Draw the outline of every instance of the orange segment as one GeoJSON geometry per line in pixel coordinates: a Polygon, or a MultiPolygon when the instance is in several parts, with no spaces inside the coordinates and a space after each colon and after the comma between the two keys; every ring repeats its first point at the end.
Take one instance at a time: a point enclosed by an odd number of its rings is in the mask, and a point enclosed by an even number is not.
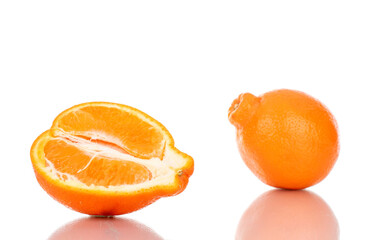
{"type": "Polygon", "coordinates": [[[54,135],[59,135],[61,131],[65,132],[72,135],[77,135],[91,139],[114,143],[126,151],[135,156],[142,158],[146,158],[157,157],[162,158],[163,151],[165,146],[165,140],[161,131],[148,122],[144,121],[142,116],[134,114],[132,107],[126,111],[113,104],[103,104],[99,103],[95,105],[79,105],[66,111],[57,117],[53,124],[52,129],[54,135]]]}
{"type": "Polygon", "coordinates": [[[144,182],[151,179],[152,176],[150,171],[142,165],[134,162],[102,156],[100,151],[94,152],[86,152],[74,145],[74,143],[59,139],[53,139],[48,141],[44,148],[46,159],[46,166],[58,172],[58,176],[63,180],[70,178],[73,178],[89,186],[93,184],[107,187],[128,184],[135,184],[144,182]]]}

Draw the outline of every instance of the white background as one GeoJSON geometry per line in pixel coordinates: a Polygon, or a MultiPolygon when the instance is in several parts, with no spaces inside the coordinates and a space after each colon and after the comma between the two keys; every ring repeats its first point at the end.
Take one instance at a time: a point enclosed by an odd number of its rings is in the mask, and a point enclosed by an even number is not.
{"type": "Polygon", "coordinates": [[[239,156],[235,140],[235,128],[228,122],[227,111],[233,99],[244,91],[259,95],[274,89],[285,88],[301,90],[319,99],[331,110],[338,122],[341,142],[340,156],[332,172],[324,181],[308,189],[322,198],[331,208],[339,223],[340,239],[376,239],[376,187],[377,177],[376,148],[377,122],[376,103],[377,55],[377,1],[354,0],[282,1],[99,1],[15,1],[1,0],[0,5],[0,23],[1,139],[1,214],[4,221],[1,225],[1,239],[47,239],[66,224],[86,216],[68,209],[52,199],[44,192],[35,179],[29,156],[30,145],[38,135],[49,128],[56,115],[67,108],[79,103],[90,101],[108,101],[126,104],[144,111],[165,125],[172,134],[179,149],[191,155],[195,161],[195,171],[186,190],[178,196],[162,199],[144,209],[121,217],[134,220],[151,229],[163,239],[173,240],[200,239],[234,239],[239,221],[250,204],[259,196],[272,188],[260,182],[246,167],[239,156]]]}

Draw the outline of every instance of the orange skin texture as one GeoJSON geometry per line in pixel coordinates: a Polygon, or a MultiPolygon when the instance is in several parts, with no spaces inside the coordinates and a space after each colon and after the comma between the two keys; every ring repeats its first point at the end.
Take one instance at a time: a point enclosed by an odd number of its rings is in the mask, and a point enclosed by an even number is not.
{"type": "MultiPolygon", "coordinates": [[[[174,141],[170,134],[163,125],[159,123],[146,114],[132,108],[133,110],[137,111],[145,117],[151,119],[156,122],[163,132],[165,137],[167,137],[167,144],[170,149],[186,159],[186,164],[180,170],[180,174],[175,174],[173,184],[159,186],[159,185],[130,192],[124,191],[107,191],[99,189],[80,188],[67,184],[59,179],[51,178],[44,169],[45,165],[44,160],[44,147],[48,141],[54,137],[53,132],[53,128],[42,133],[33,143],[30,154],[34,170],[37,180],[43,189],[53,198],[67,207],[81,213],[99,216],[111,216],[129,213],[140,209],[154,202],[160,198],[176,195],[182,192],[186,187],[190,177],[193,173],[194,167],[193,159],[188,155],[180,151],[174,147],[174,141]]],[[[81,107],[79,105],[74,107],[81,107]]]]}
{"type": "Polygon", "coordinates": [[[283,89],[268,92],[259,97],[246,93],[240,95],[231,105],[228,116],[230,121],[237,129],[237,142],[242,159],[252,172],[263,182],[274,187],[288,189],[303,189],[318,183],[328,175],[336,162],[339,152],[339,143],[337,123],[328,109],[316,99],[302,92],[291,90],[283,89]]]}
{"type": "Polygon", "coordinates": [[[330,207],[317,195],[308,191],[292,191],[279,189],[266,192],[255,200],[244,213],[239,222],[236,233],[236,240],[262,239],[265,240],[303,240],[334,240],[339,239],[339,227],[338,222],[330,207]]]}

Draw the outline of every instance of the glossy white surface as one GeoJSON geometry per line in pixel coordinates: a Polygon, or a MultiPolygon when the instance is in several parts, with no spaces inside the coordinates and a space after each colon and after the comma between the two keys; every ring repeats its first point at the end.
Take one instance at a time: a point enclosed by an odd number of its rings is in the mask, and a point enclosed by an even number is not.
{"type": "MultiPolygon", "coordinates": [[[[256,221],[248,209],[262,194],[273,189],[259,181],[243,164],[236,147],[234,127],[227,120],[227,109],[239,93],[248,91],[258,95],[274,89],[285,88],[301,90],[319,99],[331,110],[339,124],[341,147],[339,159],[330,175],[322,182],[308,189],[319,197],[328,208],[325,221],[330,221],[329,229],[319,228],[334,234],[337,224],[341,239],[376,239],[375,223],[377,197],[375,187],[377,180],[376,145],[377,123],[375,82],[377,78],[377,5],[376,1],[187,1],[72,1],[0,1],[0,35],[1,125],[1,189],[0,207],[3,218],[0,239],[59,239],[94,234],[100,239],[121,239],[122,234],[140,234],[139,239],[146,239],[145,234],[150,234],[157,239],[180,240],[203,239],[234,239],[243,222],[264,227],[263,221],[256,221]],[[144,209],[116,219],[94,220],[66,208],[55,201],[42,190],[35,179],[29,156],[30,145],[38,135],[49,128],[56,115],[68,107],[86,101],[108,101],[126,104],[144,111],[165,125],[172,134],[179,149],[191,155],[195,161],[195,171],[186,190],[180,195],[160,200],[144,209]]],[[[277,210],[275,218],[290,226],[291,219],[277,210]]],[[[310,221],[311,214],[307,214],[307,231],[319,231],[316,224],[310,221]]],[[[270,231],[281,231],[282,224],[276,224],[270,231]]],[[[288,231],[303,231],[299,224],[288,231]]]]}

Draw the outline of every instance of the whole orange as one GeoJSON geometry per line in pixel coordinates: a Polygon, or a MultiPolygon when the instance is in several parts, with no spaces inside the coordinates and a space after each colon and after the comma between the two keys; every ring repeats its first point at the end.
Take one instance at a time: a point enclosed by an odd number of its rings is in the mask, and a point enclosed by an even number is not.
{"type": "Polygon", "coordinates": [[[282,89],[269,92],[257,97],[249,93],[242,94],[234,101],[229,109],[228,115],[230,122],[237,128],[237,142],[241,156],[248,167],[261,181],[273,187],[289,189],[301,189],[309,187],[323,180],[329,173],[336,161],[339,153],[339,142],[337,124],[332,114],[322,103],[305,93],[293,90],[282,89]]]}

